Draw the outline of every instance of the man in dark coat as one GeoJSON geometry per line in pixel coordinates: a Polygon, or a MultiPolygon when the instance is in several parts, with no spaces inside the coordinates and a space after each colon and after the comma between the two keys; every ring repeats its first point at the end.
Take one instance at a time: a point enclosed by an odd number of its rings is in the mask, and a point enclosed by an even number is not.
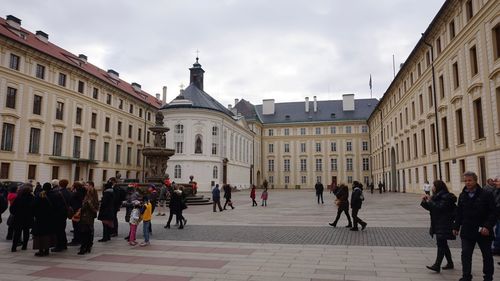
{"type": "Polygon", "coordinates": [[[349,193],[348,188],[345,184],[340,184],[336,190],[334,192],[337,199],[335,200],[337,207],[338,205],[337,215],[333,223],[329,223],[330,226],[336,227],[338,221],[343,211],[345,213],[347,218],[348,222],[347,228],[351,228],[352,224],[351,219],[349,213],[349,193]]]}
{"type": "MultiPolygon", "coordinates": [[[[73,186],[74,188],[73,192],[71,193],[71,197],[69,203],[70,206],[74,213],[79,212],[77,211],[81,209],[83,201],[86,191],[84,186],[80,183],[75,182],[73,186]]],[[[80,245],[81,242],[79,226],[79,222],[76,222],[72,220],[73,232],[73,236],[74,234],[72,241],[67,245],[72,246],[80,245]]]]}
{"type": "Polygon", "coordinates": [[[463,174],[465,186],[459,197],[455,222],[453,231],[456,236],[460,230],[460,235],[462,242],[462,272],[463,276],[459,281],[468,281],[472,280],[471,268],[473,251],[476,244],[478,244],[483,256],[483,265],[484,281],[493,281],[494,263],[491,248],[493,237],[493,226],[495,225],[497,216],[493,197],[490,192],[485,192],[477,183],[477,175],[472,172],[467,172],[463,174]]]}
{"type": "Polygon", "coordinates": [[[112,178],[110,178],[107,184],[112,188],[114,196],[113,197],[114,214],[113,221],[113,226],[112,230],[111,237],[116,237],[118,233],[118,223],[117,214],[121,208],[122,202],[126,200],[126,190],[123,189],[116,185],[117,181],[113,176],[112,178]]]}
{"type": "Polygon", "coordinates": [[[500,255],[500,175],[497,175],[494,181],[495,186],[495,190],[493,192],[496,207],[497,211],[497,221],[495,229],[495,239],[493,245],[493,254],[496,255],[500,255]]]}
{"type": "Polygon", "coordinates": [[[358,217],[358,213],[361,208],[364,197],[362,191],[362,189],[363,185],[357,181],[353,181],[353,191],[351,195],[351,203],[352,215],[354,226],[349,230],[354,231],[358,231],[358,223],[362,226],[361,230],[362,230],[366,229],[367,223],[362,220],[358,217]]]}
{"type": "Polygon", "coordinates": [[[224,193],[225,203],[223,207],[223,210],[226,210],[226,206],[228,205],[233,209],[234,209],[233,202],[232,204],[231,197],[232,197],[231,194],[232,190],[231,186],[229,184],[225,184],[223,188],[224,189],[224,193]]]}
{"type": "Polygon", "coordinates": [[[324,204],[323,195],[324,187],[322,183],[318,180],[316,184],[315,183],[315,188],[317,199],[318,204],[320,204],[320,198],[321,200],[321,204],[324,204]]]}
{"type": "Polygon", "coordinates": [[[14,230],[13,237],[11,252],[16,252],[17,247],[21,239],[21,232],[22,234],[22,250],[26,250],[30,234],[30,230],[33,226],[34,220],[33,207],[34,197],[32,194],[32,184],[25,184],[18,190],[18,195],[10,207],[10,212],[13,216],[13,221],[12,226],[14,230]]]}
{"type": "Polygon", "coordinates": [[[97,241],[100,242],[105,242],[110,240],[113,229],[113,224],[115,212],[114,201],[114,194],[113,190],[110,185],[105,185],[99,209],[98,220],[102,221],[103,227],[103,238],[97,241]]]}
{"type": "Polygon", "coordinates": [[[52,249],[53,252],[59,252],[63,251],[67,249],[66,225],[69,214],[70,207],[69,203],[71,198],[71,194],[67,188],[68,184],[69,184],[68,180],[63,179],[59,181],[59,185],[48,193],[48,197],[51,203],[54,204],[54,208],[55,212],[54,221],[56,239],[56,243],[55,248],[52,249]]]}

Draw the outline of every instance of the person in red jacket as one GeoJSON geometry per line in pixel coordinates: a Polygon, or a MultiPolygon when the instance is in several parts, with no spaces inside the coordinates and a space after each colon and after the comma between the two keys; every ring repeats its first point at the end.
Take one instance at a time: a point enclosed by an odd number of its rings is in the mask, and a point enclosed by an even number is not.
{"type": "Polygon", "coordinates": [[[251,190],[250,195],[251,200],[252,198],[252,206],[256,206],[258,205],[255,199],[256,197],[256,186],[254,185],[253,184],[251,190]]]}

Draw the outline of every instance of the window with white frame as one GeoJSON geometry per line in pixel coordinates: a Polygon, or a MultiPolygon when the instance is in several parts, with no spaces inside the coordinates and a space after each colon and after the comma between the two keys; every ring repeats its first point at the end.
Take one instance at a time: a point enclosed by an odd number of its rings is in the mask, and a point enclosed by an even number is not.
{"type": "Polygon", "coordinates": [[[300,144],[301,150],[301,152],[304,153],[306,152],[306,143],[302,143],[300,144]]]}
{"type": "Polygon", "coordinates": [[[321,183],[322,181],[322,177],[320,176],[316,176],[316,182],[317,182],[321,183]]]}
{"type": "Polygon", "coordinates": [[[269,145],[268,143],[268,152],[270,153],[274,153],[274,144],[270,143],[269,145]]]}
{"type": "Polygon", "coordinates": [[[300,128],[300,135],[306,135],[306,128],[300,128]]]}
{"type": "Polygon", "coordinates": [[[316,135],[320,135],[321,133],[321,129],[322,128],[319,127],[315,128],[315,133],[316,135]]]}
{"type": "Polygon", "coordinates": [[[175,165],[174,170],[174,178],[180,179],[182,175],[181,176],[182,169],[181,171],[181,166],[179,165],[175,165]]]}
{"type": "Polygon", "coordinates": [[[290,183],[289,176],[284,176],[284,182],[285,184],[289,184],[290,183]]]}
{"type": "Polygon", "coordinates": [[[352,127],[350,126],[346,126],[346,132],[347,134],[351,134],[352,132],[352,127]]]}
{"type": "Polygon", "coordinates": [[[353,183],[353,177],[351,176],[346,177],[348,178],[348,183],[351,184],[353,183]]]}
{"type": "Polygon", "coordinates": [[[269,159],[268,162],[268,170],[269,172],[273,172],[274,170],[274,161],[273,159],[269,159]]]}
{"type": "Polygon", "coordinates": [[[348,151],[352,151],[352,142],[351,141],[347,141],[346,144],[346,150],[348,151]]]}
{"type": "Polygon", "coordinates": [[[217,155],[217,147],[218,147],[217,143],[212,143],[212,155],[217,155]]]}
{"type": "Polygon", "coordinates": [[[368,133],[368,126],[364,125],[361,127],[362,134],[363,133],[368,133]]]}
{"type": "Polygon", "coordinates": [[[274,130],[272,129],[268,129],[268,135],[270,136],[274,136],[274,130]]]}
{"type": "Polygon", "coordinates": [[[315,163],[316,165],[316,171],[322,171],[322,160],[323,159],[320,158],[316,159],[315,163]]]}
{"type": "Polygon", "coordinates": [[[363,164],[362,162],[363,171],[368,171],[369,169],[369,158],[363,158],[363,164]]]}
{"type": "Polygon", "coordinates": [[[353,169],[353,159],[351,158],[347,158],[346,161],[346,170],[348,171],[352,171],[353,169]]]}
{"type": "Polygon", "coordinates": [[[284,171],[286,172],[290,172],[290,159],[284,159],[284,171]]]}
{"type": "Polygon", "coordinates": [[[331,147],[331,151],[333,152],[336,152],[337,151],[337,147],[336,142],[332,142],[330,143],[331,147]]]}
{"type": "Polygon", "coordinates": [[[301,184],[306,184],[307,182],[307,177],[305,176],[301,176],[301,184]]]}
{"type": "Polygon", "coordinates": [[[284,134],[285,136],[289,136],[289,128],[285,128],[284,130],[284,134]]]}
{"type": "Polygon", "coordinates": [[[274,183],[274,176],[269,176],[269,183],[272,184],[274,183]]]}
{"type": "Polygon", "coordinates": [[[182,154],[183,152],[183,142],[175,142],[175,147],[176,153],[182,154]]]}
{"type": "Polygon", "coordinates": [[[307,171],[307,159],[300,159],[300,171],[303,172],[307,171]]]}
{"type": "Polygon", "coordinates": [[[367,141],[363,141],[362,144],[362,150],[364,151],[368,151],[368,142],[367,141]]]}
{"type": "Polygon", "coordinates": [[[333,126],[329,128],[331,129],[330,130],[331,134],[336,134],[336,128],[337,127],[333,126]]]}
{"type": "Polygon", "coordinates": [[[218,177],[218,168],[219,167],[215,166],[213,168],[213,179],[217,179],[218,177]]]}
{"type": "Polygon", "coordinates": [[[321,152],[321,142],[320,144],[319,142],[315,144],[316,150],[316,152],[321,152]]]}
{"type": "Polygon", "coordinates": [[[289,143],[285,143],[284,146],[284,151],[285,153],[289,153],[290,151],[290,147],[289,143]]]}
{"type": "Polygon", "coordinates": [[[176,124],[175,127],[174,133],[177,134],[182,134],[184,133],[183,129],[183,125],[181,124],[176,124]]]}
{"type": "Polygon", "coordinates": [[[212,136],[218,136],[218,127],[217,126],[213,126],[212,129],[212,136]]]}
{"type": "Polygon", "coordinates": [[[336,158],[332,158],[331,160],[330,158],[330,163],[331,171],[337,171],[337,160],[336,158]]]}

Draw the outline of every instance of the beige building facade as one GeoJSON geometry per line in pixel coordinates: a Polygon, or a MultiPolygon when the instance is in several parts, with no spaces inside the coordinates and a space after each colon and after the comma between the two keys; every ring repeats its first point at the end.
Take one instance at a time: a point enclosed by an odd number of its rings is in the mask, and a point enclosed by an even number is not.
{"type": "Polygon", "coordinates": [[[118,73],[113,70],[104,71],[89,63],[84,55],[77,56],[51,43],[46,33],[39,31],[34,34],[22,28],[20,20],[12,16],[0,20],[0,123],[1,129],[0,162],[0,180],[26,181],[31,180],[45,182],[55,178],[66,178],[70,180],[93,180],[98,186],[110,177],[119,175],[123,178],[142,178],[143,164],[141,149],[152,141],[147,127],[154,125],[154,115],[161,106],[160,101],[141,90],[141,86],[136,83],[130,84],[120,79],[118,73]]]}
{"type": "Polygon", "coordinates": [[[459,192],[463,186],[461,174],[469,170],[478,172],[480,184],[485,184],[486,179],[500,173],[500,81],[500,6],[496,0],[447,0],[444,4],[423,35],[385,93],[368,120],[370,129],[372,174],[375,182],[384,182],[391,191],[420,192],[425,181],[433,181],[441,178],[455,192],[459,192]]]}

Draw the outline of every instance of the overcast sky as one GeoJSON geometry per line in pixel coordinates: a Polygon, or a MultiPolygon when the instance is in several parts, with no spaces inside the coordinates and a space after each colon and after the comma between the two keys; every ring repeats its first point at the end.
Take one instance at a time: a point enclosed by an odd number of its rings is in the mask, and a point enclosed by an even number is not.
{"type": "Polygon", "coordinates": [[[345,93],[354,93],[356,98],[370,97],[369,74],[373,80],[373,97],[380,98],[393,78],[392,57],[394,53],[397,68],[407,57],[445,0],[142,0],[84,0],[1,0],[0,16],[13,15],[22,20],[22,26],[32,32],[41,30],[49,34],[50,41],[75,54],[86,54],[90,62],[105,70],[113,69],[120,73],[120,77],[128,82],[136,82],[142,85],[142,89],[153,95],[161,92],[164,85],[168,86],[168,102],[179,94],[179,85],[189,85],[189,68],[194,63],[197,49],[205,74],[205,91],[225,105],[234,104],[234,98],[243,98],[259,105],[263,99],[273,98],[278,102],[301,101],[307,96],[317,96],[319,100],[338,99],[345,93]]]}

